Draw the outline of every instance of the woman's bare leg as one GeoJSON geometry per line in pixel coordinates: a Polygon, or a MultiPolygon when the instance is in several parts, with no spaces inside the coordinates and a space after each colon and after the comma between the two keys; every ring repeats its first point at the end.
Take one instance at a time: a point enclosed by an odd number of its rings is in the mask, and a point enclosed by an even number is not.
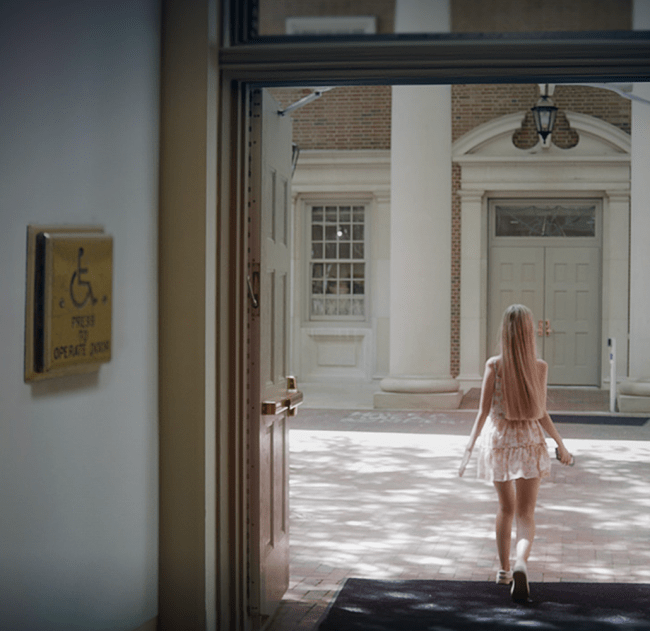
{"type": "Polygon", "coordinates": [[[499,502],[499,506],[496,517],[496,537],[497,549],[502,571],[510,571],[510,557],[512,525],[516,507],[515,496],[515,488],[512,481],[494,482],[498,497],[499,502]]]}
{"type": "Polygon", "coordinates": [[[518,479],[515,481],[516,497],[516,506],[515,513],[516,517],[517,533],[516,555],[517,561],[521,560],[527,562],[530,554],[535,534],[535,510],[541,478],[533,478],[531,479],[518,479]]]}

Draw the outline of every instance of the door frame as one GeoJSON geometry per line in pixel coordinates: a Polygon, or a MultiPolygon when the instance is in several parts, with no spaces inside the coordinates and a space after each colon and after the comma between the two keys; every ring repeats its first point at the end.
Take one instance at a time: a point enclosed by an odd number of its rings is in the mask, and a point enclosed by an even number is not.
{"type": "MultiPolygon", "coordinates": [[[[245,325],[247,293],[245,273],[247,227],[243,205],[245,191],[247,118],[245,104],[247,85],[318,85],[496,82],[587,82],[650,80],[650,33],[528,36],[495,37],[410,37],[326,42],[267,42],[238,44],[233,36],[243,32],[242,0],[161,1],[161,80],[159,242],[159,537],[159,629],[250,629],[246,589],[246,495],[245,420],[248,408],[246,397],[245,325]]],[[[613,191],[629,209],[629,194],[615,186],[613,191]]]]}
{"type": "Polygon", "coordinates": [[[607,338],[612,337],[622,341],[618,345],[618,375],[623,378],[627,373],[628,352],[626,346],[628,327],[630,185],[630,137],[612,125],[594,117],[566,111],[570,126],[588,141],[568,150],[553,148],[545,150],[538,146],[528,151],[518,149],[508,140],[521,125],[526,112],[522,111],[492,120],[474,129],[454,143],[452,151],[453,161],[461,166],[461,178],[459,191],[461,220],[461,297],[460,374],[458,378],[463,389],[480,388],[488,345],[488,204],[490,199],[552,198],[563,199],[589,198],[602,200],[601,370],[599,387],[609,388],[607,338]]]}
{"type": "MultiPolygon", "coordinates": [[[[603,223],[602,198],[577,197],[569,198],[559,198],[554,196],[546,198],[541,197],[533,198],[520,197],[515,199],[498,197],[491,197],[487,199],[488,219],[488,286],[490,288],[494,271],[493,260],[495,249],[504,248],[584,248],[598,249],[598,269],[599,283],[597,288],[598,294],[598,322],[597,326],[598,366],[600,372],[600,362],[602,354],[602,319],[601,315],[602,301],[600,297],[602,285],[602,245],[603,223]],[[532,204],[539,203],[543,204],[554,203],[590,203],[596,205],[595,216],[595,232],[593,237],[495,237],[496,215],[495,208],[496,204],[505,204],[509,202],[528,203],[532,204]]],[[[493,297],[488,294],[487,312],[486,357],[494,352],[494,341],[493,336],[496,323],[490,320],[491,306],[490,301],[493,297]]],[[[544,265],[543,300],[545,308],[547,304],[546,289],[548,285],[546,275],[546,265],[544,265]]],[[[546,358],[540,345],[546,345],[543,337],[538,343],[538,352],[542,358],[546,358]]],[[[549,366],[549,383],[551,383],[551,366],[549,366]]],[[[600,387],[600,378],[597,384],[592,384],[600,387]]],[[[534,314],[538,317],[547,314],[534,314]]]]}

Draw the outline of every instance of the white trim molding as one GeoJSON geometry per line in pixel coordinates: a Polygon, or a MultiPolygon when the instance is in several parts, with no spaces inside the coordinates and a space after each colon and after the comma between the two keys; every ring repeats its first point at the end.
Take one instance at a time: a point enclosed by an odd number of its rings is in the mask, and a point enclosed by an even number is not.
{"type": "Polygon", "coordinates": [[[370,382],[378,376],[384,376],[388,370],[389,283],[385,281],[388,275],[390,248],[390,150],[303,150],[300,155],[292,182],[292,191],[294,215],[293,228],[296,236],[293,257],[293,287],[291,371],[302,381],[318,382],[353,381],[370,382]],[[366,206],[367,228],[366,282],[369,291],[365,321],[310,321],[306,315],[308,311],[306,302],[309,291],[306,260],[308,256],[305,245],[308,241],[306,211],[310,204],[338,204],[344,201],[361,203],[366,206]]]}

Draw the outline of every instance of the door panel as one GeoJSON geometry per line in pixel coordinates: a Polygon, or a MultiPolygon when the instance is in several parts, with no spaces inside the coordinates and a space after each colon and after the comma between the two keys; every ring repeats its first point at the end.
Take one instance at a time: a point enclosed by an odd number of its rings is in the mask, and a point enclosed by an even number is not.
{"type": "Polygon", "coordinates": [[[599,303],[600,270],[599,265],[599,248],[546,247],[546,300],[545,319],[549,321],[550,331],[545,337],[544,356],[549,365],[549,385],[597,385],[599,381],[600,362],[599,357],[600,322],[599,303]]]}
{"type": "Polygon", "coordinates": [[[499,351],[492,341],[497,339],[501,317],[506,307],[514,303],[524,304],[532,310],[538,335],[538,352],[549,364],[549,385],[598,385],[600,372],[600,249],[594,247],[546,246],[516,247],[492,246],[490,253],[490,290],[488,324],[489,339],[488,355],[499,351]]]}
{"type": "MultiPolygon", "coordinates": [[[[290,264],[289,231],[291,159],[291,118],[279,116],[280,105],[265,90],[253,91],[251,103],[251,122],[250,264],[251,275],[258,277],[259,306],[250,306],[249,324],[251,331],[249,353],[251,392],[251,411],[249,441],[249,489],[250,509],[249,550],[251,559],[249,577],[251,613],[258,628],[271,616],[288,588],[289,578],[289,454],[287,413],[290,394],[287,383],[289,307],[289,276],[290,264]]],[[[257,283],[252,278],[251,287],[253,292],[257,283]]]]}
{"type": "Polygon", "coordinates": [[[508,306],[515,303],[523,304],[531,309],[536,319],[542,319],[544,311],[544,247],[493,247],[490,254],[490,293],[488,323],[488,356],[499,352],[498,348],[500,325],[503,313],[508,306]]]}

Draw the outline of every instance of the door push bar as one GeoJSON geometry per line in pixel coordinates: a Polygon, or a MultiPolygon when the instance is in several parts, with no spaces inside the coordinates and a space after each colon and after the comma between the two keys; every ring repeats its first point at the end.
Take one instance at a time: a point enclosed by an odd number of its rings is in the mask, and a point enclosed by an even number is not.
{"type": "Polygon", "coordinates": [[[261,411],[262,415],[277,415],[286,411],[289,416],[295,416],[297,412],[297,407],[303,403],[303,393],[297,389],[297,381],[295,377],[287,377],[287,391],[286,395],[279,399],[270,401],[263,401],[261,411]]]}

